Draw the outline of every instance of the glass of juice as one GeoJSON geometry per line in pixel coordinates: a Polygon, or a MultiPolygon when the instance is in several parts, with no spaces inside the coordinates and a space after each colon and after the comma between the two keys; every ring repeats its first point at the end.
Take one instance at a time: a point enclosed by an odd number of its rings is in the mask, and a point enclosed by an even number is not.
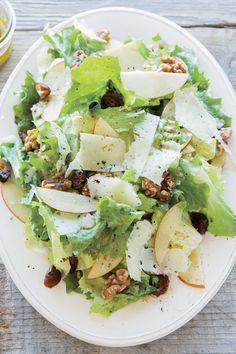
{"type": "Polygon", "coordinates": [[[16,20],[15,12],[14,12],[13,8],[10,3],[6,0],[0,0],[0,66],[8,59],[11,51],[12,45],[13,35],[15,30],[16,20]]]}

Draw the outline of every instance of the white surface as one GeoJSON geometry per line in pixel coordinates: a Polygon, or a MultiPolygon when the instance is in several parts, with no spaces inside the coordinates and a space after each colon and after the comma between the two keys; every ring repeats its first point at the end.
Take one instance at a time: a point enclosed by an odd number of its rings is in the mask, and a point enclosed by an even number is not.
{"type": "MultiPolygon", "coordinates": [[[[222,238],[204,237],[203,263],[206,274],[206,289],[196,289],[188,287],[177,280],[172,284],[168,294],[161,298],[134,304],[118,312],[108,319],[92,318],[88,316],[89,303],[80,295],[74,295],[70,296],[65,294],[64,283],[54,289],[50,290],[43,287],[42,282],[45,273],[48,267],[47,261],[41,256],[35,254],[25,247],[23,241],[23,225],[15,219],[10,221],[11,215],[1,200],[0,204],[1,222],[0,241],[1,255],[15,283],[26,298],[43,316],[63,330],[76,337],[92,343],[110,346],[123,346],[139,344],[156,339],[168,334],[181,326],[199,312],[215,294],[227,276],[234,263],[236,241],[222,238]],[[30,265],[35,267],[34,272],[26,266],[30,265]],[[160,311],[162,306],[165,312],[160,311]],[[8,230],[7,233],[1,230],[8,230]]],[[[212,57],[191,35],[172,23],[155,15],[135,10],[118,8],[116,9],[101,9],[79,15],[86,20],[88,24],[96,29],[103,27],[111,29],[112,35],[122,40],[127,38],[127,33],[138,38],[143,36],[147,39],[159,32],[164,39],[172,43],[179,43],[195,49],[199,58],[201,69],[207,72],[207,77],[212,80],[212,92],[222,97],[226,111],[235,117],[236,107],[234,92],[224,73],[212,57]],[[128,26],[120,26],[121,21],[128,26]],[[142,31],[145,27],[145,35],[142,31]]],[[[0,112],[0,137],[11,134],[14,128],[10,118],[12,114],[11,107],[14,100],[13,92],[17,91],[24,77],[25,68],[35,72],[35,61],[31,59],[34,54],[42,44],[37,42],[20,63],[12,75],[5,88],[0,99],[1,114],[0,112]]],[[[235,179],[235,172],[230,168],[226,170],[227,189],[225,195],[231,206],[235,209],[236,191],[231,188],[235,179]]]]}

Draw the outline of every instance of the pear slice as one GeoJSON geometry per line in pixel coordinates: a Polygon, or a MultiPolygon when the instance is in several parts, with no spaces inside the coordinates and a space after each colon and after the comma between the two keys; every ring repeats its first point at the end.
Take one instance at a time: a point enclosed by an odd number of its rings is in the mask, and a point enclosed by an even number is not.
{"type": "Polygon", "coordinates": [[[189,257],[193,251],[197,248],[202,240],[202,236],[193,228],[189,219],[184,214],[186,204],[184,202],[180,202],[172,207],[165,215],[161,221],[155,237],[155,253],[157,262],[160,267],[166,267],[178,273],[187,271],[191,263],[190,262],[189,257]]]}
{"type": "Polygon", "coordinates": [[[125,71],[142,70],[145,62],[145,59],[139,52],[137,47],[139,43],[134,41],[127,44],[123,44],[121,45],[106,51],[106,55],[113,56],[117,57],[118,58],[121,69],[121,71],[125,71]]]}
{"type": "Polygon", "coordinates": [[[7,182],[1,184],[1,193],[4,201],[7,207],[17,219],[24,223],[29,219],[30,215],[30,209],[26,208],[23,204],[22,206],[21,200],[23,196],[23,189],[17,185],[12,180],[8,180],[7,182]]]}
{"type": "Polygon", "coordinates": [[[85,196],[75,193],[65,192],[39,187],[37,187],[37,192],[38,196],[43,202],[51,207],[56,210],[69,213],[87,213],[95,211],[96,207],[94,201],[89,197],[85,196]]]}
{"type": "Polygon", "coordinates": [[[104,119],[100,118],[96,121],[96,122],[94,130],[94,134],[99,135],[111,137],[117,138],[118,136],[118,134],[104,119]]]}
{"type": "Polygon", "coordinates": [[[179,273],[178,278],[182,281],[188,285],[198,288],[205,288],[205,284],[204,273],[202,267],[200,251],[200,246],[193,251],[189,257],[189,259],[191,262],[191,264],[189,268],[186,272],[179,273]]]}
{"type": "Polygon", "coordinates": [[[123,84],[126,89],[134,91],[138,95],[150,99],[164,96],[174,92],[182,87],[188,78],[188,73],[173,73],[146,71],[133,71],[131,72],[121,72],[121,79],[123,84]]]}
{"type": "Polygon", "coordinates": [[[98,278],[106,274],[116,267],[121,261],[123,257],[119,257],[113,258],[107,255],[100,253],[96,259],[87,277],[89,279],[93,279],[98,278]]]}

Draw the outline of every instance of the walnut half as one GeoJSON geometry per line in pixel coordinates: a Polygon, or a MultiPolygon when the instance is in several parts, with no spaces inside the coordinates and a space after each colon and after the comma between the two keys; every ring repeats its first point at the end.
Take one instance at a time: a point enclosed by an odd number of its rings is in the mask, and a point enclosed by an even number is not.
{"type": "Polygon", "coordinates": [[[111,275],[107,280],[102,291],[102,296],[104,299],[108,299],[123,291],[124,289],[130,285],[130,278],[128,272],[124,269],[120,269],[116,271],[116,273],[111,275]]]}
{"type": "Polygon", "coordinates": [[[27,134],[25,138],[24,147],[24,151],[28,152],[33,151],[38,151],[40,148],[39,141],[38,143],[37,136],[37,129],[27,130],[27,134]]]}
{"type": "Polygon", "coordinates": [[[174,179],[170,174],[166,174],[166,175],[160,186],[156,184],[152,181],[145,177],[143,178],[142,183],[142,188],[145,194],[145,195],[150,197],[155,198],[163,202],[171,199],[171,194],[170,190],[174,188],[175,187],[175,183],[174,179]]]}
{"type": "Polygon", "coordinates": [[[162,72],[181,73],[185,73],[187,72],[186,68],[183,63],[176,59],[176,58],[169,56],[164,56],[161,58],[162,62],[159,67],[159,71],[162,72]]]}

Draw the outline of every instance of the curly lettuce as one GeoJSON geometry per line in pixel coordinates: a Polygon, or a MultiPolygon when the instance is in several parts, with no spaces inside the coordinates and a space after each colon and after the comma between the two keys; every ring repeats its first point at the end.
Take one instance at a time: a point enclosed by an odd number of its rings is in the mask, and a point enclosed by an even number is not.
{"type": "Polygon", "coordinates": [[[208,230],[210,232],[216,236],[225,236],[236,237],[236,216],[235,214],[226,203],[222,195],[223,183],[220,169],[210,165],[206,162],[201,160],[198,156],[190,160],[180,159],[178,168],[172,169],[172,172],[176,179],[179,188],[183,193],[183,197],[187,202],[189,211],[193,211],[200,212],[206,215],[209,223],[208,230]]]}

